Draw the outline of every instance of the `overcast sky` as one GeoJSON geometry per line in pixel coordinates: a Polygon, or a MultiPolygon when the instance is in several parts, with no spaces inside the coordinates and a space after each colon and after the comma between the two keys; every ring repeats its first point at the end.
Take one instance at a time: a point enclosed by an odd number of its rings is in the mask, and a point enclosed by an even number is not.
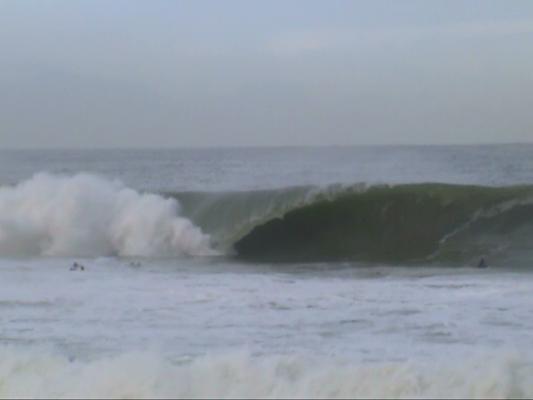
{"type": "Polygon", "coordinates": [[[438,1],[234,0],[191,1],[137,0],[0,0],[0,148],[37,147],[154,147],[272,145],[411,144],[456,143],[533,142],[533,1],[448,0],[438,1]]]}

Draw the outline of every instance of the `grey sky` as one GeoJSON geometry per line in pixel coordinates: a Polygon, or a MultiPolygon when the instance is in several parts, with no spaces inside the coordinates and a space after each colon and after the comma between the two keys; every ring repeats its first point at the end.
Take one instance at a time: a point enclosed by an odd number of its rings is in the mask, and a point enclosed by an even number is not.
{"type": "Polygon", "coordinates": [[[516,142],[533,140],[533,1],[466,1],[413,1],[211,0],[169,1],[101,0],[0,0],[0,147],[161,147],[200,146],[516,142]]]}

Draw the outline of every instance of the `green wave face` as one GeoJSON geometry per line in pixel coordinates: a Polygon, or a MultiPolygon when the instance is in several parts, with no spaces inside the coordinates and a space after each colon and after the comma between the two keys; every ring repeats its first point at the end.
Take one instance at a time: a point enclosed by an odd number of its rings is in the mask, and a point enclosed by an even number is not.
{"type": "Polygon", "coordinates": [[[235,243],[234,248],[239,257],[256,261],[283,262],[301,262],[350,260],[393,263],[420,262],[474,263],[481,257],[503,260],[519,253],[527,253],[533,244],[533,187],[527,186],[501,188],[439,184],[413,184],[407,185],[372,187],[363,192],[346,191],[332,198],[318,199],[254,227],[250,232],[235,243]]]}
{"type": "Polygon", "coordinates": [[[179,201],[182,213],[211,236],[212,244],[220,251],[224,253],[230,253],[234,243],[247,234],[256,226],[277,217],[282,216],[292,209],[312,201],[314,191],[318,189],[311,187],[293,187],[276,190],[266,190],[235,192],[210,193],[202,192],[191,192],[167,194],[179,201]]]}

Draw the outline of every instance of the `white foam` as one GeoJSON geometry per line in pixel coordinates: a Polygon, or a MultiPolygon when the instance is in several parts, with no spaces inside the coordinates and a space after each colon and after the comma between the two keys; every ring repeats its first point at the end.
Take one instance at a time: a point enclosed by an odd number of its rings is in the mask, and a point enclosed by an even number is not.
{"type": "Polygon", "coordinates": [[[0,255],[100,256],[166,256],[211,254],[208,236],[204,234],[186,218],[179,216],[179,205],[177,201],[152,194],[143,194],[126,187],[122,183],[87,174],[79,174],[72,176],[62,176],[40,173],[14,187],[0,188],[0,255]]]}
{"type": "Polygon", "coordinates": [[[182,363],[172,362],[154,354],[132,353],[85,362],[69,360],[51,353],[10,348],[3,348],[0,352],[0,397],[5,398],[240,398],[528,398],[533,397],[533,383],[529,378],[533,372],[533,365],[516,354],[504,354],[488,356],[452,364],[439,364],[425,365],[406,362],[353,364],[332,360],[309,359],[298,356],[273,356],[257,358],[244,354],[205,357],[182,363]]]}

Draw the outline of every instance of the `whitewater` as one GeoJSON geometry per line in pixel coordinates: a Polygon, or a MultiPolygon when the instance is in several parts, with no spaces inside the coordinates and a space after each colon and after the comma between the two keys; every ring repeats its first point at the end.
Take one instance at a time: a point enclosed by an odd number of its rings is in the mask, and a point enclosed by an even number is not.
{"type": "Polygon", "coordinates": [[[70,177],[57,176],[41,173],[13,188],[0,188],[0,255],[95,256],[178,256],[182,254],[206,254],[210,251],[207,237],[187,219],[179,217],[179,207],[177,201],[150,194],[140,194],[118,182],[113,182],[87,174],[80,174],[70,177]]]}
{"type": "Polygon", "coordinates": [[[315,398],[533,398],[532,313],[533,263],[533,145],[356,147],[247,149],[0,151],[0,398],[204,398],[208,397],[315,398]],[[481,257],[490,267],[476,268],[481,257]],[[74,262],[86,269],[70,271],[74,262]]]}

